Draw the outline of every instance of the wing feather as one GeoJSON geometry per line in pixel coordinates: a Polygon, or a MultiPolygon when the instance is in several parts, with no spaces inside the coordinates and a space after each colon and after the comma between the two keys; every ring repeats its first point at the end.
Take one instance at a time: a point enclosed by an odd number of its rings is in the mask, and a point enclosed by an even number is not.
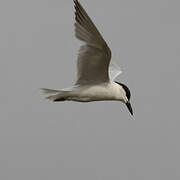
{"type": "Polygon", "coordinates": [[[120,68],[116,63],[112,62],[111,61],[109,68],[109,72],[110,80],[113,81],[119,76],[122,72],[120,68]]]}
{"type": "Polygon", "coordinates": [[[109,75],[108,70],[111,57],[111,52],[107,44],[90,18],[82,6],[78,1],[79,0],[74,0],[75,8],[75,34],[78,39],[85,42],[85,45],[81,46],[79,53],[77,62],[78,76],[76,84],[93,84],[107,82],[109,81],[109,75]]]}

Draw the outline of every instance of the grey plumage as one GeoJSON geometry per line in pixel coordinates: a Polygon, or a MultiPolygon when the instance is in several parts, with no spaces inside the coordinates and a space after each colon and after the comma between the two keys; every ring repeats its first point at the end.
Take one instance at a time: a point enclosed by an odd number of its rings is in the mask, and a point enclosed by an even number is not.
{"type": "Polygon", "coordinates": [[[111,57],[111,52],[108,46],[99,32],[94,24],[81,5],[77,0],[74,0],[76,12],[75,13],[75,17],[76,21],[75,26],[75,34],[78,39],[85,42],[85,45],[84,45],[80,48],[77,62],[78,76],[76,84],[82,84],[80,85],[91,84],[96,84],[106,82],[110,81],[109,80],[109,72],[108,70],[111,57]]]}

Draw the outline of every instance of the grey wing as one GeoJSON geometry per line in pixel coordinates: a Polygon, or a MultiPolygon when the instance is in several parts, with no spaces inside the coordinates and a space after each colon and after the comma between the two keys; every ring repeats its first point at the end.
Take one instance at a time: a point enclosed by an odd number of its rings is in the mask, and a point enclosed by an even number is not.
{"type": "Polygon", "coordinates": [[[109,68],[109,72],[110,80],[113,81],[122,73],[121,69],[116,63],[111,61],[109,68]]]}
{"type": "Polygon", "coordinates": [[[75,17],[76,21],[75,24],[75,34],[78,39],[85,42],[85,45],[81,46],[79,53],[77,62],[78,76],[76,83],[77,84],[95,84],[99,83],[108,82],[109,80],[109,75],[108,70],[111,57],[111,52],[108,46],[92,21],[81,5],[78,1],[79,0],[74,0],[75,6],[75,17]]]}

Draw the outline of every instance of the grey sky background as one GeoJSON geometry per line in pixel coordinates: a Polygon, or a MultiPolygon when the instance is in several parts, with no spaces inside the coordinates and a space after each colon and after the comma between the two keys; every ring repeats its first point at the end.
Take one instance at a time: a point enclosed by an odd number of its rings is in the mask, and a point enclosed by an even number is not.
{"type": "Polygon", "coordinates": [[[180,0],[126,0],[114,1],[104,0],[80,1],[96,25],[111,48],[114,60],[121,66],[123,73],[117,80],[128,85],[132,94],[131,102],[133,107],[135,116],[132,118],[126,107],[120,102],[94,102],[85,104],[72,102],[54,103],[45,100],[39,89],[42,87],[58,89],[71,86],[76,78],[76,63],[77,51],[81,43],[74,36],[74,12],[72,0],[0,0],[0,80],[1,84],[0,103],[0,179],[5,180],[60,180],[121,180],[180,180],[180,174],[180,133],[179,102],[180,82],[179,78],[180,58],[180,0]]]}

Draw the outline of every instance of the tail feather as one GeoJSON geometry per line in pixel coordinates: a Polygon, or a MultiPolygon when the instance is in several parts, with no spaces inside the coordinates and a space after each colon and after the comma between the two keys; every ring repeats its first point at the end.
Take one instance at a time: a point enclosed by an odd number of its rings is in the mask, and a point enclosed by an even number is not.
{"type": "Polygon", "coordinates": [[[56,100],[56,102],[59,101],[65,101],[67,99],[69,92],[69,91],[60,90],[56,90],[43,88],[42,89],[45,94],[53,94],[50,96],[48,96],[45,98],[55,102],[56,100]]]}
{"type": "Polygon", "coordinates": [[[58,95],[54,95],[46,97],[46,99],[48,99],[55,102],[60,101],[65,101],[66,99],[64,95],[62,94],[56,94],[58,95]]]}
{"type": "Polygon", "coordinates": [[[42,88],[40,89],[44,92],[42,93],[49,94],[54,94],[60,92],[59,90],[48,89],[46,88],[42,88]]]}

